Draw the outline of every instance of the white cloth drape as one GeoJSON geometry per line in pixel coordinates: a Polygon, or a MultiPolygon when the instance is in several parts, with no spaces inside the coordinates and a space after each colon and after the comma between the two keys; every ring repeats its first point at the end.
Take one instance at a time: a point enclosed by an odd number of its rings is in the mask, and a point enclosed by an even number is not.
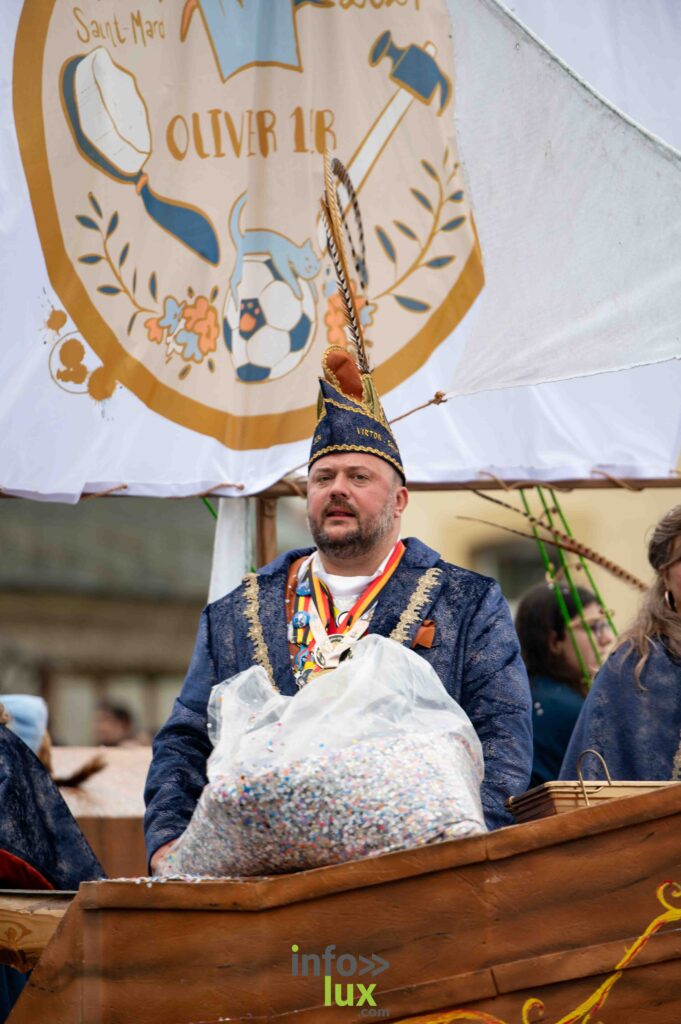
{"type": "MultiPolygon", "coordinates": [[[[665,476],[677,462],[681,433],[681,157],[607,106],[493,0],[448,0],[456,58],[456,125],[482,248],[487,284],[466,318],[417,373],[384,398],[387,414],[395,417],[442,390],[458,396],[403,421],[395,428],[408,474],[413,481],[468,480],[487,470],[502,476],[587,477],[598,467],[619,475],[665,476]]],[[[227,481],[245,486],[224,494],[255,494],[307,459],[308,441],[249,452],[234,452],[153,412],[120,386],[104,406],[60,391],[47,373],[42,327],[52,305],[60,305],[49,285],[20,161],[13,121],[10,75],[21,0],[6,0],[0,7],[0,295],[3,311],[3,341],[0,353],[0,485],[6,492],[41,499],[75,501],[83,491],[99,491],[125,484],[127,494],[174,496],[196,493],[227,481]]],[[[675,145],[681,144],[680,85],[681,17],[675,0],[640,0],[615,5],[604,0],[517,0],[513,6],[566,58],[573,54],[578,71],[633,116],[656,113],[649,126],[661,133],[676,125],[675,145]],[[579,7],[592,17],[579,43],[574,22],[580,23],[579,7]]]]}

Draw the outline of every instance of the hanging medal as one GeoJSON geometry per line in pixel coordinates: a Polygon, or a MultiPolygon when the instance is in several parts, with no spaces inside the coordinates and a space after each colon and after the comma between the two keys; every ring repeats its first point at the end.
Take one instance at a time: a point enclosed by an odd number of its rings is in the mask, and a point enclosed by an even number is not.
{"type": "Polygon", "coordinates": [[[341,633],[328,633],[320,617],[314,602],[310,608],[310,627],[314,640],[313,657],[320,669],[328,670],[337,667],[342,657],[366,631],[369,625],[369,620],[368,616],[359,619],[348,629],[341,633]]]}
{"type": "Polygon", "coordinates": [[[342,623],[338,622],[339,614],[333,603],[333,598],[323,581],[318,578],[312,568],[314,559],[310,559],[296,589],[296,598],[293,615],[289,627],[289,639],[300,648],[294,660],[294,669],[299,685],[304,685],[315,672],[324,671],[337,667],[343,657],[368,629],[370,618],[381,591],[395,572],[405,550],[404,543],[397,541],[382,573],[369,583],[350,610],[343,617],[342,623]]]}

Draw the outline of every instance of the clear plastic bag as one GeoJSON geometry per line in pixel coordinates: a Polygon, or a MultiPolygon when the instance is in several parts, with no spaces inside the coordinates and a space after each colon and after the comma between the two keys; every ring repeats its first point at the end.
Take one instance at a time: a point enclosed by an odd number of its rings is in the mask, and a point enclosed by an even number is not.
{"type": "Polygon", "coordinates": [[[165,873],[239,876],[298,870],[485,831],[479,792],[484,770],[481,745],[466,713],[447,693],[429,663],[394,641],[371,635],[359,641],[337,669],[315,678],[292,698],[275,691],[262,668],[254,667],[213,688],[208,710],[209,732],[214,748],[207,765],[208,781],[189,826],[168,857],[165,873]]]}

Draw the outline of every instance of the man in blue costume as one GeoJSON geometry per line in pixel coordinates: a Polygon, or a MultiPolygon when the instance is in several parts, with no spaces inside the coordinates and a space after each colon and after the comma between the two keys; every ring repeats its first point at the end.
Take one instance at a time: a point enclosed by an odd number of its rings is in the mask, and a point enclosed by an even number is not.
{"type": "Polygon", "coordinates": [[[308,520],[317,549],[288,552],[203,611],[190,670],[169,719],[157,735],[146,788],[146,843],[153,871],[172,842],[185,830],[206,781],[206,759],[212,750],[205,723],[210,687],[257,663],[262,666],[280,692],[293,696],[301,685],[314,685],[315,672],[333,667],[365,632],[389,637],[413,649],[433,666],[444,686],[468,714],[481,740],[486,763],[481,797],[489,829],[513,823],[505,800],[526,790],[532,762],[531,703],[527,678],[507,605],[495,581],[450,564],[416,538],[400,541],[400,519],[408,500],[401,457],[369,374],[361,372],[345,348],[333,347],[325,352],[318,421],[310,452],[308,486],[308,520]]]}

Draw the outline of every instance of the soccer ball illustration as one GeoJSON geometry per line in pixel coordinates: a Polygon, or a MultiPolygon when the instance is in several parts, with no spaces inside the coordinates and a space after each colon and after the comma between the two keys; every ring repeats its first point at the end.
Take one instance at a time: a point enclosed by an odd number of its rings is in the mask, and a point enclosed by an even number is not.
{"type": "Polygon", "coordinates": [[[302,295],[300,300],[280,273],[270,256],[249,256],[244,259],[242,277],[238,290],[238,301],[228,292],[223,313],[223,334],[226,345],[230,352],[238,381],[245,383],[259,383],[280,378],[295,368],[303,359],[310,347],[316,328],[316,309],[314,287],[308,280],[297,278],[302,295]]]}

